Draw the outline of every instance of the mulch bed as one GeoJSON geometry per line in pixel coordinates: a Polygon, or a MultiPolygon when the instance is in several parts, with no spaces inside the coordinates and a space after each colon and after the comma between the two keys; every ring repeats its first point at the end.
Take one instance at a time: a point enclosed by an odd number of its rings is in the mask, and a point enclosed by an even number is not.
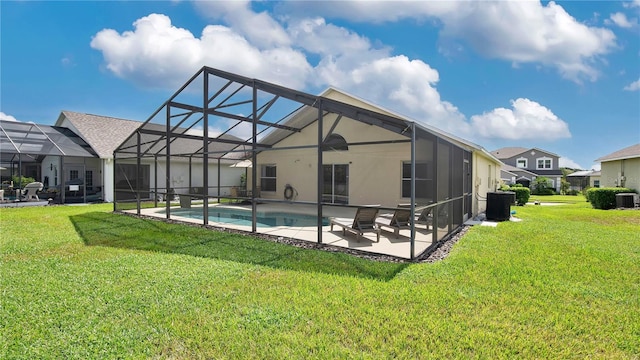
{"type": "Polygon", "coordinates": [[[405,262],[410,263],[421,262],[432,263],[442,260],[447,257],[454,245],[468,230],[470,226],[463,226],[428,249],[424,253],[420,254],[413,260],[387,255],[374,253],[330,245],[284,237],[264,234],[249,233],[244,231],[224,228],[217,226],[196,224],[177,220],[160,219],[156,217],[126,213],[120,214],[151,220],[197,227],[221,232],[238,234],[256,237],[265,240],[275,242],[306,249],[313,249],[331,252],[339,252],[366,259],[375,261],[398,262],[405,262]]]}

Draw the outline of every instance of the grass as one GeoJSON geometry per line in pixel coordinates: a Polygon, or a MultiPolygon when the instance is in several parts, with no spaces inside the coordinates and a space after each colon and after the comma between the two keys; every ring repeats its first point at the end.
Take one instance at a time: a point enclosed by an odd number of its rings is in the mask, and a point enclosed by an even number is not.
{"type": "Polygon", "coordinates": [[[528,201],[532,203],[538,201],[542,202],[561,203],[571,203],[586,202],[586,198],[581,194],[576,195],[531,195],[528,201]]]}
{"type": "Polygon", "coordinates": [[[639,358],[640,346],[640,210],[594,210],[583,200],[558,206],[527,206],[514,208],[522,222],[505,222],[496,227],[474,227],[457,243],[448,258],[435,264],[394,264],[374,262],[333,253],[298,249],[252,238],[112,214],[111,205],[0,209],[1,260],[0,357],[4,359],[205,358],[237,359],[254,358],[556,358],[639,358]]]}

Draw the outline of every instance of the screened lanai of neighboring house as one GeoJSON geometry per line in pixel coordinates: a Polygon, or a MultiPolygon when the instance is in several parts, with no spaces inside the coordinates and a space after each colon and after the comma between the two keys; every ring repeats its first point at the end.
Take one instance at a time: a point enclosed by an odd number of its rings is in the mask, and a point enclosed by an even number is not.
{"type": "Polygon", "coordinates": [[[331,88],[320,95],[313,95],[263,81],[204,67],[163,104],[114,153],[116,179],[123,179],[120,192],[116,192],[114,210],[163,218],[325,244],[412,259],[434,248],[473,215],[472,152],[477,150],[470,144],[331,88]],[[210,167],[211,163],[232,164],[245,170],[237,184],[224,185],[225,166],[210,167]],[[202,186],[196,195],[191,186],[176,187],[174,181],[181,178],[189,185],[197,178],[202,186]],[[352,233],[350,228],[359,226],[360,220],[377,224],[352,233]],[[407,209],[409,214],[403,223],[394,223],[400,213],[406,214],[407,209]],[[179,205],[174,196],[157,197],[157,194],[182,194],[179,205]],[[364,219],[364,209],[374,209],[372,219],[364,219]],[[347,227],[336,225],[339,219],[351,221],[347,227]]]}
{"type": "Polygon", "coordinates": [[[0,120],[0,173],[5,200],[19,201],[20,197],[16,195],[24,184],[23,178],[31,178],[38,182],[42,182],[44,186],[42,191],[45,195],[45,199],[52,198],[61,203],[70,202],[86,202],[88,197],[92,196],[93,188],[98,188],[99,184],[88,181],[84,166],[93,161],[98,161],[97,156],[90,146],[76,134],[67,128],[30,123],[0,120]]]}

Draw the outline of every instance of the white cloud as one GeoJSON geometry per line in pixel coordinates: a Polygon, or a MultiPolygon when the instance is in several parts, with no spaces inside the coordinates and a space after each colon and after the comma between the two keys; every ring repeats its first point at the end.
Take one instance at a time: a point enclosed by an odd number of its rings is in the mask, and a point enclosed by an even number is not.
{"type": "MultiPolygon", "coordinates": [[[[200,38],[196,38],[190,31],[172,25],[169,16],[153,14],[134,21],[134,30],[119,33],[111,29],[102,30],[92,39],[91,46],[103,53],[108,70],[120,77],[148,86],[175,88],[183,83],[204,64],[225,70],[274,82],[297,89],[304,89],[311,85],[321,88],[332,85],[391,109],[402,109],[404,114],[446,130],[457,130],[458,134],[466,128],[463,115],[450,103],[442,100],[434,85],[439,81],[439,73],[421,60],[411,60],[404,56],[392,56],[390,47],[374,47],[368,39],[341,27],[330,24],[319,18],[294,20],[285,28],[271,20],[262,18],[267,27],[262,29],[266,33],[285,31],[287,38],[271,43],[271,47],[257,48],[249,39],[258,39],[253,35],[245,37],[243,24],[239,30],[220,25],[210,25],[205,27],[200,38]],[[301,49],[318,58],[316,67],[311,66],[303,52],[293,49],[301,49]]],[[[234,24],[239,22],[236,11],[252,17],[246,6],[217,2],[205,6],[209,14],[218,8],[216,13],[234,24]]]]}
{"type": "Polygon", "coordinates": [[[471,124],[475,133],[485,138],[497,138],[513,140],[542,140],[551,141],[571,137],[568,125],[566,122],[556,116],[552,111],[536,102],[525,98],[520,98],[512,101],[512,109],[502,108],[498,108],[480,115],[475,115],[471,117],[471,124]]]}
{"type": "Polygon", "coordinates": [[[307,63],[304,54],[289,47],[276,47],[261,49],[251,44],[247,39],[228,27],[217,25],[209,25],[203,29],[201,37],[197,38],[189,31],[172,25],[170,17],[160,14],[151,14],[135,21],[133,31],[126,31],[121,34],[112,29],[105,29],[97,33],[91,41],[91,47],[102,52],[108,69],[118,76],[146,86],[157,87],[176,87],[183,83],[202,66],[216,67],[247,76],[258,77],[281,84],[298,88],[303,86],[311,69],[307,63]]]}
{"type": "Polygon", "coordinates": [[[419,2],[371,1],[330,2],[291,2],[281,6],[286,10],[311,12],[315,14],[348,19],[352,21],[381,22],[411,18],[421,20],[433,20],[442,27],[440,48],[446,53],[451,54],[459,52],[459,39],[484,56],[519,63],[535,63],[555,68],[564,77],[576,82],[595,81],[600,75],[595,65],[600,58],[617,47],[614,33],[610,29],[588,26],[578,21],[553,1],[543,6],[539,1],[503,1],[481,2],[455,1],[419,2]]]}
{"type": "Polygon", "coordinates": [[[584,169],[583,167],[571,159],[569,158],[564,157],[560,157],[559,160],[559,166],[573,169],[584,169]]]}
{"type": "Polygon", "coordinates": [[[636,91],[640,90],[640,78],[636,81],[635,81],[624,87],[624,90],[629,91],[636,91]]]}
{"type": "Polygon", "coordinates": [[[10,115],[3,113],[5,112],[0,112],[0,120],[11,121],[16,121],[18,120],[14,117],[10,115]]]}
{"type": "Polygon", "coordinates": [[[638,19],[636,18],[628,19],[624,13],[618,12],[617,13],[611,14],[609,19],[608,19],[604,22],[608,23],[612,23],[620,27],[625,28],[632,28],[638,25],[638,19]]]}
{"type": "Polygon", "coordinates": [[[633,1],[629,1],[623,2],[623,6],[626,8],[640,7],[640,0],[631,0],[633,1]]]}

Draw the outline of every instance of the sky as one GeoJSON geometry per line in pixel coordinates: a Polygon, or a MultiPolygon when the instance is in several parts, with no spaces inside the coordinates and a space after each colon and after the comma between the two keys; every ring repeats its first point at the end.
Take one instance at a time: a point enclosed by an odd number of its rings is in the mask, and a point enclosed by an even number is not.
{"type": "Polygon", "coordinates": [[[542,149],[561,156],[560,166],[583,169],[600,168],[595,159],[640,142],[640,0],[618,1],[409,1],[262,1],[258,2],[238,1],[4,1],[0,1],[0,118],[53,125],[62,110],[144,121],[201,67],[208,66],[315,94],[334,87],[407,117],[475,143],[490,151],[509,146],[542,149]]]}

